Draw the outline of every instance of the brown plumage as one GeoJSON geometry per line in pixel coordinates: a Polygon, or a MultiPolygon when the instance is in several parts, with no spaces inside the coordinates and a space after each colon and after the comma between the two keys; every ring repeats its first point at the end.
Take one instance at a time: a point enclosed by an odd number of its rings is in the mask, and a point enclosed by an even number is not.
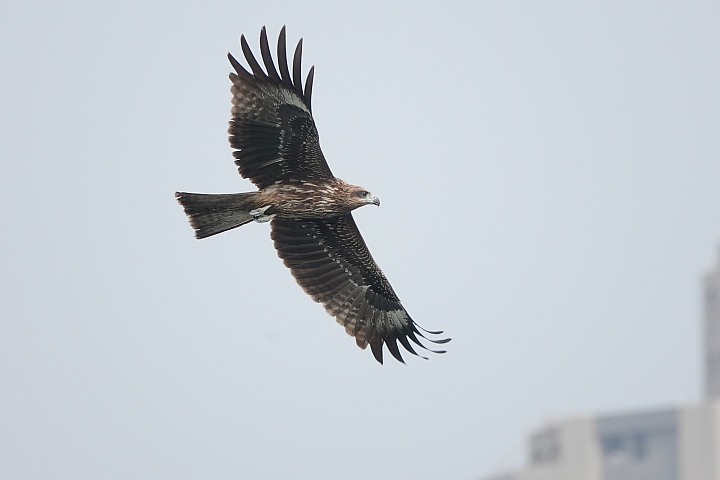
{"type": "MultiPolygon", "coordinates": [[[[298,43],[293,60],[292,78],[287,62],[285,27],[280,32],[277,48],[278,70],[274,65],[264,26],[260,36],[261,57],[265,70],[258,63],[245,39],[241,35],[241,48],[252,73],[244,69],[231,54],[227,55],[236,72],[230,74],[233,107],[229,130],[231,146],[240,175],[258,186],[258,192],[213,195],[177,192],[176,197],[186,212],[198,238],[204,238],[252,222],[271,222],[271,236],[278,254],[304,291],[327,309],[364,350],[369,344],[378,363],[383,361],[383,343],[397,360],[403,362],[397,343],[416,356],[412,343],[426,349],[418,337],[440,344],[450,339],[428,339],[407,312],[384,275],[371,256],[351,214],[351,210],[370,204],[379,205],[379,200],[364,188],[352,185],[333,176],[320,148],[318,134],[311,112],[311,97],[314,67],[309,70],[304,89],[301,80],[302,38],[298,43]]],[[[434,335],[442,333],[422,331],[434,335]]]]}

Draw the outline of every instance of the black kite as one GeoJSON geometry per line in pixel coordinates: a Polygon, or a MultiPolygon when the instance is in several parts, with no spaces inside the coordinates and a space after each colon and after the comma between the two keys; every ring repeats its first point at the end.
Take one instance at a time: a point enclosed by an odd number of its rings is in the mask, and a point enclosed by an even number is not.
{"type": "Polygon", "coordinates": [[[204,238],[252,222],[271,222],[271,236],[278,254],[304,291],[327,309],[364,350],[369,344],[378,363],[383,361],[383,343],[397,360],[403,362],[397,343],[413,354],[418,355],[409,340],[425,349],[417,336],[439,344],[449,341],[428,339],[420,330],[435,335],[443,333],[423,330],[410,317],[383,273],[372,258],[350,212],[364,205],[379,205],[379,200],[364,188],[345,183],[332,174],[320,148],[318,134],[311,112],[311,101],[314,67],[310,69],[303,89],[301,78],[302,38],[294,53],[292,77],[287,64],[285,27],[280,32],[277,48],[279,73],[274,66],[264,26],[259,40],[265,71],[254,57],[245,39],[241,35],[241,48],[252,72],[248,72],[228,53],[229,60],[237,73],[231,73],[233,104],[229,134],[240,175],[254,183],[260,191],[234,194],[198,194],[178,192],[176,197],[188,216],[197,238],[204,238]]]}

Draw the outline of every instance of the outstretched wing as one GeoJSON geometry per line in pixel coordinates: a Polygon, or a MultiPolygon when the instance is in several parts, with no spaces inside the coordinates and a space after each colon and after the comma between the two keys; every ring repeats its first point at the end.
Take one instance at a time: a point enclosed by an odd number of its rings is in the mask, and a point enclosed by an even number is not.
{"type": "MultiPolygon", "coordinates": [[[[424,336],[407,312],[384,275],[371,256],[351,214],[345,216],[328,219],[297,220],[276,218],[272,220],[272,237],[276,250],[299,284],[315,301],[323,304],[326,309],[346,330],[348,334],[355,337],[357,345],[364,350],[369,344],[377,361],[383,363],[382,345],[386,344],[391,354],[398,360],[403,362],[397,343],[413,354],[417,355],[408,338],[421,347],[427,349],[419,340],[418,335],[434,343],[446,343],[450,339],[432,340],[424,336]]],[[[424,331],[431,334],[443,333],[424,331]]],[[[436,353],[445,352],[430,350],[436,353]]]]}
{"type": "Polygon", "coordinates": [[[311,114],[311,98],[314,66],[310,70],[303,90],[301,78],[302,39],[298,42],[293,61],[293,74],[292,79],[287,65],[285,27],[281,30],[277,47],[279,74],[276,69],[269,49],[265,26],[261,31],[260,41],[262,58],[266,71],[258,64],[243,35],[241,38],[241,46],[252,73],[244,69],[231,54],[227,55],[236,72],[231,74],[233,100],[232,117],[229,129],[231,147],[238,149],[233,152],[241,176],[250,180],[260,189],[275,183],[293,179],[329,179],[334,178],[320,149],[318,133],[311,114]]]}

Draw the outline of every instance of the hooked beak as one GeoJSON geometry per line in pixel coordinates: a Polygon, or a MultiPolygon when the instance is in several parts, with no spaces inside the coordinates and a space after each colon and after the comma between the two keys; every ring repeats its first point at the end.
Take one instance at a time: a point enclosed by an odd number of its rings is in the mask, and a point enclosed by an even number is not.
{"type": "Polygon", "coordinates": [[[373,204],[379,207],[380,206],[380,202],[379,198],[375,197],[373,197],[373,199],[372,204],[373,204]]]}

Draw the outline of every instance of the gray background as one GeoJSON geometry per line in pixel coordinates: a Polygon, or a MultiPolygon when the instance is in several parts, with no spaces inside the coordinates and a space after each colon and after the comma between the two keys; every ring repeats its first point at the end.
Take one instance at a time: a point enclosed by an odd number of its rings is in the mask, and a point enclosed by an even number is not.
{"type": "Polygon", "coordinates": [[[0,13],[0,478],[111,479],[287,478],[470,479],[516,463],[526,431],[552,417],[674,404],[701,398],[700,275],[716,259],[720,225],[720,10],[718,2],[439,2],[433,6],[420,2],[143,2],[3,2],[0,13]],[[300,290],[273,251],[267,225],[252,225],[198,242],[173,198],[173,191],[230,192],[253,188],[236,174],[226,136],[230,105],[227,50],[239,55],[238,34],[245,33],[256,52],[262,24],[273,39],[286,23],[290,42],[305,37],[305,68],[316,65],[313,105],[323,149],[336,176],[371,189],[382,201],[382,208],[362,208],[355,216],[372,252],[414,318],[426,328],[444,328],[453,338],[447,355],[380,366],[300,290]]]}

